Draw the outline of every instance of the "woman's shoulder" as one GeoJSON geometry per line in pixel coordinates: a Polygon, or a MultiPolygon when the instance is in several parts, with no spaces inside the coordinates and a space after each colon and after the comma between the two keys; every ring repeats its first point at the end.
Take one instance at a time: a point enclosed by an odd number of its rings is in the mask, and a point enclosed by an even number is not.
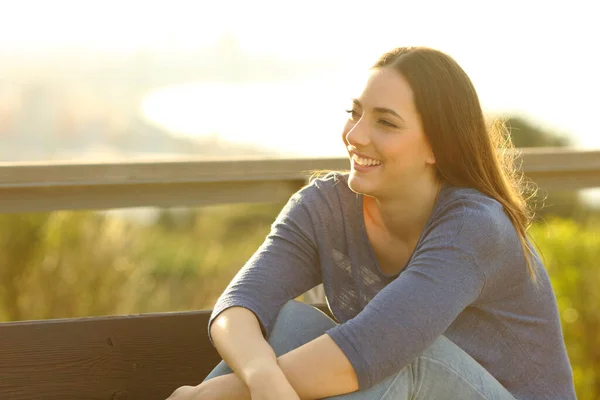
{"type": "Polygon", "coordinates": [[[473,188],[452,186],[445,183],[439,199],[435,218],[439,220],[451,220],[459,231],[454,234],[479,241],[484,238],[494,241],[514,237],[516,233],[512,224],[501,203],[492,197],[473,188]]]}
{"type": "Polygon", "coordinates": [[[348,185],[348,173],[341,171],[323,171],[312,175],[308,183],[297,192],[297,195],[306,203],[327,199],[331,200],[336,199],[344,201],[356,193],[351,191],[348,185]]]}
{"type": "Polygon", "coordinates": [[[331,171],[312,178],[309,183],[295,193],[292,199],[295,203],[300,203],[315,223],[323,224],[327,224],[331,227],[338,226],[345,220],[351,220],[358,217],[357,209],[358,199],[358,195],[350,190],[348,183],[348,174],[343,172],[331,171]]]}
{"type": "Polygon", "coordinates": [[[452,205],[461,205],[465,213],[468,212],[482,213],[488,215],[494,215],[504,210],[501,203],[489,195],[485,194],[474,188],[453,186],[445,183],[440,196],[440,203],[445,207],[452,205]]]}
{"type": "Polygon", "coordinates": [[[467,255],[476,263],[487,278],[502,276],[507,279],[526,279],[526,269],[523,265],[525,261],[521,243],[517,232],[501,203],[493,198],[473,188],[449,187],[441,191],[436,213],[429,229],[426,242],[432,248],[440,248],[440,242],[446,248],[458,249],[463,254],[467,255]]]}
{"type": "Polygon", "coordinates": [[[329,170],[325,171],[321,171],[313,173],[309,180],[309,186],[312,185],[322,189],[331,188],[340,184],[344,184],[347,188],[349,172],[347,171],[338,171],[329,170]]]}

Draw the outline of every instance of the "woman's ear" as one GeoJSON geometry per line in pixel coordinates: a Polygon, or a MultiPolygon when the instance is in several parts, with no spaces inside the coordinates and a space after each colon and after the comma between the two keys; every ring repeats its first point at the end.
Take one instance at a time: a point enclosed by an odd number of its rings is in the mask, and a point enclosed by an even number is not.
{"type": "Polygon", "coordinates": [[[435,157],[432,151],[431,151],[429,155],[428,155],[426,159],[426,163],[432,165],[436,163],[435,157]]]}

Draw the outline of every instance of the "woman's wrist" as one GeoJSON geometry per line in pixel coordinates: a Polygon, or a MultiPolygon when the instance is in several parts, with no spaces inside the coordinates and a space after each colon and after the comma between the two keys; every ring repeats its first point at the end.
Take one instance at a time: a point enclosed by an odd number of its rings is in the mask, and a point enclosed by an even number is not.
{"type": "Polygon", "coordinates": [[[196,391],[194,399],[221,400],[251,400],[252,395],[248,386],[234,373],[218,376],[202,383],[196,387],[196,391]]]}
{"type": "Polygon", "coordinates": [[[280,381],[283,379],[287,380],[283,372],[276,361],[274,362],[267,362],[257,363],[251,366],[245,371],[244,376],[245,382],[251,390],[268,382],[280,381]]]}

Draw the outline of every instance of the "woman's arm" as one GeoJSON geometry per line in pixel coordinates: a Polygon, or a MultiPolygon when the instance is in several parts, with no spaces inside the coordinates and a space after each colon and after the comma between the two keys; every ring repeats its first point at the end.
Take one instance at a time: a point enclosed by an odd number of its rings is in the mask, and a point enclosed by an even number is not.
{"type": "Polygon", "coordinates": [[[267,341],[278,314],[287,301],[293,299],[322,282],[316,239],[316,228],[310,211],[316,208],[321,195],[318,188],[308,186],[292,196],[271,227],[271,231],[261,246],[231,281],[216,303],[209,321],[209,338],[223,359],[243,382],[250,387],[255,383],[260,385],[266,375],[272,386],[276,385],[284,391],[291,391],[291,387],[277,364],[276,354],[267,341]]]}
{"type": "Polygon", "coordinates": [[[231,307],[221,313],[215,320],[211,327],[211,333],[216,349],[228,366],[248,385],[254,376],[277,367],[277,358],[273,349],[263,337],[259,323],[253,312],[243,307],[231,307]]]}
{"type": "Polygon", "coordinates": [[[359,391],[359,383],[352,365],[340,348],[326,333],[315,339],[283,355],[278,357],[278,364],[289,382],[301,399],[317,399],[359,391]]]}
{"type": "MultiPolygon", "coordinates": [[[[269,357],[265,360],[258,349],[243,348],[244,344],[250,348],[254,345],[246,338],[234,340],[223,347],[223,352],[233,351],[228,363],[232,369],[242,371],[214,378],[223,380],[215,387],[210,387],[210,380],[201,385],[207,385],[201,389],[213,394],[220,393],[214,397],[206,397],[231,400],[270,399],[290,399],[297,395],[301,400],[318,399],[357,391],[359,387],[357,377],[351,364],[339,347],[328,335],[325,334],[308,343],[278,357],[275,362],[269,357]],[[280,393],[289,393],[287,397],[272,397],[276,391],[280,393]],[[240,363],[240,367],[232,367],[233,363],[240,363]],[[243,367],[251,364],[251,368],[243,367]]],[[[234,317],[232,312],[228,318],[235,318],[239,321],[243,320],[247,315],[240,316],[239,314],[234,317]]],[[[216,332],[215,341],[219,342],[221,332],[216,332]]],[[[215,330],[226,330],[223,326],[215,330]]],[[[230,328],[234,329],[236,324],[232,324],[230,328]]],[[[228,335],[230,339],[235,335],[228,335]]]]}
{"type": "Polygon", "coordinates": [[[295,298],[322,282],[314,224],[309,211],[303,200],[307,198],[313,208],[314,188],[309,187],[292,196],[271,227],[271,231],[261,246],[233,278],[215,304],[208,325],[209,340],[214,343],[212,336],[212,325],[221,313],[232,307],[243,307],[251,312],[259,321],[263,337],[268,338],[281,308],[290,300],[295,298]]]}

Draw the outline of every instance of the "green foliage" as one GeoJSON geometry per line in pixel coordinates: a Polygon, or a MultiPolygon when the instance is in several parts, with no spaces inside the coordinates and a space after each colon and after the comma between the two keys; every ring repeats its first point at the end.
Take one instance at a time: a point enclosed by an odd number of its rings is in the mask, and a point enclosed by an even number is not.
{"type": "Polygon", "coordinates": [[[30,273],[32,268],[39,264],[44,252],[41,248],[46,239],[46,234],[43,229],[49,219],[49,214],[30,214],[26,215],[0,215],[0,245],[2,249],[0,253],[0,299],[0,320],[21,320],[29,317],[19,302],[22,302],[21,288],[30,273]]]}
{"type": "MultiPolygon", "coordinates": [[[[123,314],[212,308],[217,298],[234,275],[262,242],[282,205],[250,205],[218,206],[186,211],[181,210],[163,211],[155,224],[147,226],[91,212],[59,212],[48,214],[14,215],[0,216],[0,263],[0,321],[123,314]]],[[[550,219],[532,226],[531,233],[543,255],[556,292],[567,346],[580,399],[598,399],[600,392],[600,296],[596,286],[600,280],[600,221],[591,221],[587,224],[561,219],[550,219]]]]}
{"type": "Polygon", "coordinates": [[[39,319],[108,314],[128,311],[127,307],[138,283],[143,282],[143,271],[138,267],[134,257],[136,249],[133,239],[139,229],[120,220],[89,213],[75,213],[59,212],[50,214],[2,216],[0,232],[3,246],[2,259],[2,281],[4,290],[1,298],[0,317],[5,320],[39,319]]]}
{"type": "Polygon", "coordinates": [[[58,212],[47,214],[0,215],[0,244],[3,250],[0,254],[0,321],[55,318],[212,308],[216,299],[233,276],[264,240],[270,225],[282,205],[266,205],[217,206],[188,211],[162,211],[155,225],[146,226],[101,214],[86,212],[58,212]]]}
{"type": "Polygon", "coordinates": [[[557,297],[565,339],[573,369],[579,399],[597,400],[600,396],[600,294],[597,288],[600,278],[600,221],[589,221],[587,225],[564,219],[550,219],[547,224],[538,224],[532,227],[531,234],[541,251],[557,297]]]}
{"type": "Polygon", "coordinates": [[[565,147],[571,145],[571,141],[567,136],[556,133],[535,126],[523,118],[514,116],[507,119],[507,125],[511,134],[511,139],[515,147],[521,148],[534,147],[565,147]]]}

